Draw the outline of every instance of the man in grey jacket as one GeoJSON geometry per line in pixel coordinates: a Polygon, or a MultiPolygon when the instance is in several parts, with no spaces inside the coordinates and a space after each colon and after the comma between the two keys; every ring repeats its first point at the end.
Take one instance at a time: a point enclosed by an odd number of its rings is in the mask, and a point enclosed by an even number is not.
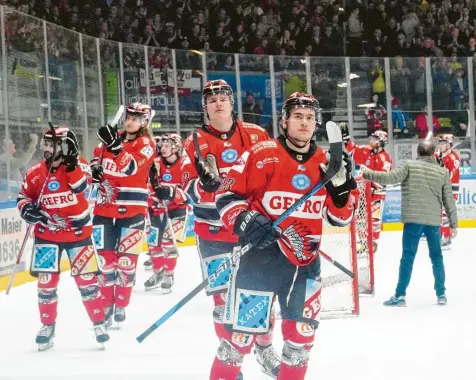
{"type": "Polygon", "coordinates": [[[457,231],[457,209],[452,193],[452,189],[448,173],[444,168],[440,167],[433,157],[436,147],[432,141],[421,141],[418,146],[417,152],[418,156],[417,160],[407,162],[400,168],[387,172],[376,172],[364,168],[363,178],[383,185],[396,184],[401,183],[402,193],[402,219],[404,226],[402,243],[403,249],[399,272],[399,278],[395,294],[388,301],[384,302],[384,306],[406,306],[405,296],[411,277],[415,257],[421,235],[425,234],[428,243],[430,258],[432,263],[435,282],[434,287],[439,305],[444,305],[448,302],[445,293],[445,273],[440,241],[441,210],[443,206],[448,216],[451,229],[451,238],[456,237],[457,231]]]}

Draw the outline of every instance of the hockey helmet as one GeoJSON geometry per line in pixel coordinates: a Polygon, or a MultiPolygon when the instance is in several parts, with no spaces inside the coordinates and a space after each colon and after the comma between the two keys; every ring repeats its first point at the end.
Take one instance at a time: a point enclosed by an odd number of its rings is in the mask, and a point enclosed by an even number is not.
{"type": "Polygon", "coordinates": [[[181,156],[182,154],[183,149],[183,145],[181,137],[178,134],[172,133],[164,136],[162,142],[165,142],[170,143],[172,149],[176,149],[177,151],[177,155],[181,156]]]}
{"type": "Polygon", "coordinates": [[[69,132],[69,128],[64,126],[57,126],[52,129],[50,128],[46,130],[43,136],[43,139],[51,141],[56,140],[58,145],[62,143],[62,142],[66,140],[68,132],[69,132]]]}
{"type": "Polygon", "coordinates": [[[147,126],[151,116],[152,112],[151,108],[149,105],[136,102],[128,105],[126,111],[126,115],[130,115],[140,117],[142,121],[142,126],[147,126]]]}
{"type": "MultiPolygon", "coordinates": [[[[66,152],[67,147],[63,147],[63,143],[65,143],[69,132],[70,132],[69,128],[64,126],[57,126],[46,130],[43,136],[44,141],[49,141],[54,143],[62,149],[57,151],[53,161],[55,161],[61,158],[63,154],[63,151],[66,152]]],[[[52,157],[45,150],[44,157],[47,161],[51,161],[52,157]]]]}
{"type": "Polygon", "coordinates": [[[438,143],[442,143],[445,142],[450,144],[450,146],[453,146],[455,140],[454,135],[450,134],[441,134],[437,136],[437,141],[438,143]]]}
{"type": "Polygon", "coordinates": [[[315,115],[317,127],[318,127],[322,124],[321,109],[318,101],[313,95],[299,92],[295,92],[288,97],[282,107],[282,116],[283,120],[289,120],[291,110],[297,108],[311,108],[315,110],[315,115]]]}
{"type": "Polygon", "coordinates": [[[203,89],[202,94],[202,107],[205,108],[207,104],[207,99],[209,96],[222,94],[228,96],[230,100],[232,107],[234,103],[234,96],[233,91],[230,85],[224,80],[219,79],[217,80],[208,81],[203,89]]]}
{"type": "Polygon", "coordinates": [[[371,141],[373,139],[377,140],[379,143],[381,148],[383,148],[387,142],[388,140],[388,133],[382,130],[375,130],[370,136],[371,141]]]}

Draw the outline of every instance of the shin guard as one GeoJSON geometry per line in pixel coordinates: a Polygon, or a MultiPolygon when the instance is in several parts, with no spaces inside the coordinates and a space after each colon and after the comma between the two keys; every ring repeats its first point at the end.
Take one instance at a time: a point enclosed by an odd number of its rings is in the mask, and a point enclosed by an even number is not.
{"type": "Polygon", "coordinates": [[[132,289],[135,282],[136,276],[136,268],[138,257],[137,255],[121,254],[118,253],[117,256],[117,268],[116,266],[117,273],[115,293],[115,303],[116,307],[120,308],[124,308],[129,305],[132,289]]]}
{"type": "Polygon", "coordinates": [[[310,351],[312,347],[314,339],[315,329],[312,325],[302,322],[298,322],[290,320],[283,320],[282,325],[282,330],[284,343],[282,357],[279,374],[277,380],[287,380],[291,379],[296,380],[304,380],[307,371],[310,351]]]}
{"type": "Polygon", "coordinates": [[[38,303],[41,323],[47,325],[51,325],[56,322],[58,297],[57,296],[57,288],[60,278],[59,274],[43,273],[39,273],[38,276],[37,291],[38,289],[38,303]]]}
{"type": "Polygon", "coordinates": [[[98,277],[100,292],[102,296],[103,300],[104,307],[108,308],[113,306],[114,302],[114,290],[116,279],[116,258],[115,251],[109,250],[98,250],[101,273],[98,277]]]}
{"type": "Polygon", "coordinates": [[[103,299],[102,299],[97,278],[95,274],[88,274],[84,275],[81,275],[74,277],[82,298],[83,303],[91,321],[96,324],[104,321],[105,317],[103,299]]]}

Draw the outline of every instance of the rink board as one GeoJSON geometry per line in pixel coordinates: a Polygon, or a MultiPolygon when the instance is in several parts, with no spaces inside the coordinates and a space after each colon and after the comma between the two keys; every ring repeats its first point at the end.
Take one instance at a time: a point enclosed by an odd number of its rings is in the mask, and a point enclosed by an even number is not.
{"type": "MultiPolygon", "coordinates": [[[[26,225],[20,217],[17,209],[15,200],[14,201],[0,202],[0,291],[4,291],[7,288],[9,277],[15,262],[26,232],[26,225]]],[[[469,176],[461,180],[459,197],[457,204],[459,221],[458,228],[472,228],[476,227],[476,176],[469,176]]],[[[383,215],[383,231],[398,231],[402,230],[400,200],[401,195],[399,187],[388,188],[383,215]]],[[[28,242],[17,272],[15,277],[14,286],[20,285],[36,280],[29,273],[29,269],[32,247],[32,239],[30,238],[28,242]]],[[[184,243],[178,244],[181,246],[189,246],[195,244],[193,229],[193,214],[189,219],[189,223],[187,227],[187,237],[184,243]]],[[[62,260],[61,265],[61,270],[65,271],[69,270],[69,264],[68,260],[62,260]]],[[[147,246],[144,241],[143,251],[146,252],[147,246]]]]}

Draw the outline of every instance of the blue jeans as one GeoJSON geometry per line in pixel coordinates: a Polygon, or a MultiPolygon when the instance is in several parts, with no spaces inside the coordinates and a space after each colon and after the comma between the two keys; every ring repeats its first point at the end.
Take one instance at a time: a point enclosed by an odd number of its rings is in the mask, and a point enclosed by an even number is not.
{"type": "Polygon", "coordinates": [[[429,253],[432,265],[435,282],[434,287],[437,296],[445,295],[445,273],[443,259],[440,242],[440,227],[420,224],[409,223],[405,223],[403,232],[402,245],[403,249],[399,272],[399,278],[395,294],[397,297],[406,295],[406,290],[410,282],[414,261],[422,233],[426,236],[429,249],[429,253]]]}

